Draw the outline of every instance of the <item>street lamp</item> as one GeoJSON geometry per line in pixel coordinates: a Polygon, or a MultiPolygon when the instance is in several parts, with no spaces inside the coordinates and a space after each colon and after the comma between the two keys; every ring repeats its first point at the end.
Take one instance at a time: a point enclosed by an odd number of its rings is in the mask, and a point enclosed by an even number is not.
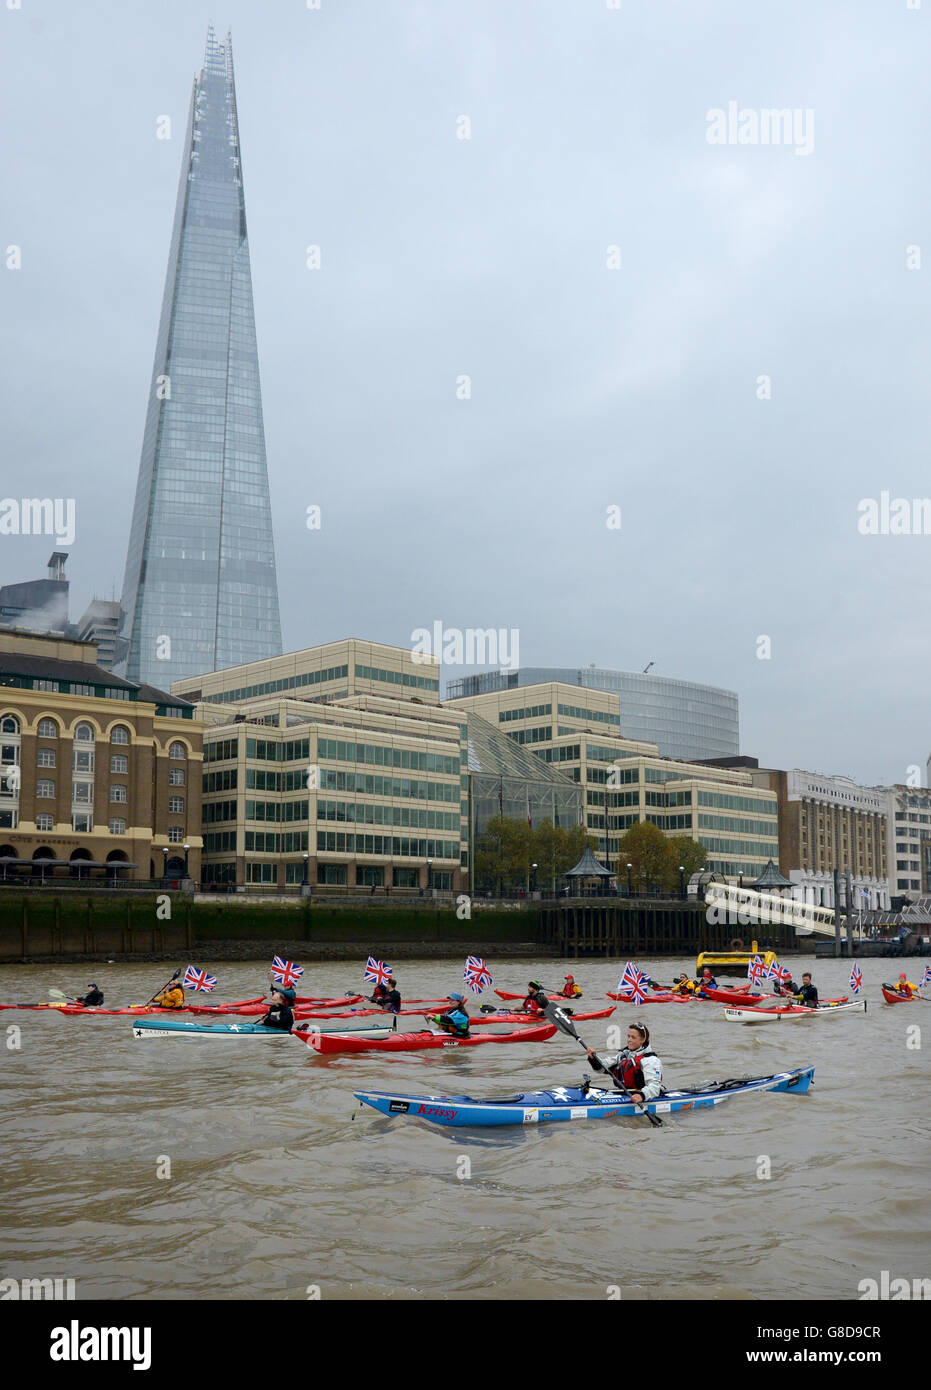
{"type": "Polygon", "coordinates": [[[537,864],[535,861],[532,866],[532,876],[531,891],[534,892],[536,891],[536,882],[537,864]]]}
{"type": "Polygon", "coordinates": [[[628,896],[632,896],[632,863],[627,863],[626,867],[627,871],[628,892],[628,896]]]}
{"type": "Polygon", "coordinates": [[[305,851],[302,855],[303,864],[302,871],[302,885],[306,886],[308,881],[308,869],[309,853],[305,851]]]}
{"type": "Polygon", "coordinates": [[[433,862],[432,858],[427,858],[427,864],[428,872],[427,889],[428,893],[432,893],[432,866],[433,862]]]}
{"type": "Polygon", "coordinates": [[[685,867],[681,865],[679,866],[680,884],[680,897],[685,897],[684,885],[685,867]]]}
{"type": "Polygon", "coordinates": [[[188,866],[190,847],[189,843],[184,843],[183,848],[185,856],[185,877],[189,877],[188,866]]]}

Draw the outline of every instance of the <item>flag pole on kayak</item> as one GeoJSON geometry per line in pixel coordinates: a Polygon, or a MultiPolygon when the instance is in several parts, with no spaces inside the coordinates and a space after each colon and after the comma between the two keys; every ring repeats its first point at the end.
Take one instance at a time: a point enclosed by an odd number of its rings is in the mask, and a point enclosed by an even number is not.
{"type": "MultiPolygon", "coordinates": [[[[580,1037],[570,1019],[560,1007],[548,1001],[543,1011],[548,1020],[553,1023],[562,1031],[576,1040],[588,1051],[588,1046],[580,1037]]],[[[645,1116],[654,1127],[662,1127],[663,1123],[661,1119],[635,1102],[637,1113],[645,1116]]],[[[595,1054],[596,1058],[601,1066],[609,1075],[613,1075],[602,1059],[595,1054]]],[[[627,1096],[632,1094],[628,1088],[618,1086],[627,1096]]]]}

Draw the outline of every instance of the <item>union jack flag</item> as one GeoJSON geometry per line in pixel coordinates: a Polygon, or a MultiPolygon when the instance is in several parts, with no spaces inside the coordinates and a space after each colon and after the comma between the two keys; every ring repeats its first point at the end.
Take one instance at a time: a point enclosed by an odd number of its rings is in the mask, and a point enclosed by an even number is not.
{"type": "Polygon", "coordinates": [[[484,960],[471,954],[467,959],[464,972],[464,980],[472,992],[479,994],[486,988],[492,986],[493,978],[484,960]]]}
{"type": "Polygon", "coordinates": [[[926,965],[920,982],[920,987],[923,987],[931,983],[931,965],[926,965]]]}
{"type": "Polygon", "coordinates": [[[764,978],[767,978],[765,965],[761,956],[758,954],[752,957],[748,964],[747,974],[752,984],[759,985],[764,978]]]}
{"type": "Polygon", "coordinates": [[[859,994],[862,984],[862,972],[858,964],[854,964],[850,973],[850,987],[853,993],[859,994]]]}
{"type": "Polygon", "coordinates": [[[647,982],[649,977],[631,962],[627,962],[625,969],[618,984],[617,992],[623,994],[638,1003],[643,1003],[647,995],[647,982]]]}
{"type": "Polygon", "coordinates": [[[287,988],[292,986],[300,979],[304,972],[304,967],[289,962],[276,955],[273,960],[271,972],[277,982],[287,988]]]}
{"type": "Polygon", "coordinates": [[[390,966],[369,955],[363,975],[363,980],[378,984],[385,985],[392,974],[390,966]]]}
{"type": "Polygon", "coordinates": [[[786,968],[777,962],[773,973],[775,977],[780,983],[784,983],[792,979],[791,971],[786,968]]]}
{"type": "Polygon", "coordinates": [[[207,973],[192,966],[188,966],[182,981],[183,987],[187,990],[209,992],[217,986],[217,977],[212,976],[207,973]]]}

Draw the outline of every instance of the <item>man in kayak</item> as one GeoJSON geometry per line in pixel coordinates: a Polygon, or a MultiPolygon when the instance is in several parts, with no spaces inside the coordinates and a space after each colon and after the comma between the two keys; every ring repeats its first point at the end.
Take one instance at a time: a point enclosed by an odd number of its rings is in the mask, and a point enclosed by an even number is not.
{"type": "Polygon", "coordinates": [[[184,1007],[184,989],[180,983],[172,980],[152,1002],[162,1008],[179,1010],[184,1007]]]}
{"type": "Polygon", "coordinates": [[[560,993],[565,998],[578,998],[582,997],[582,989],[575,983],[573,975],[569,974],[565,978],[564,984],[560,993]]]}
{"type": "Polygon", "coordinates": [[[398,1014],[402,1006],[402,1001],[400,993],[397,988],[397,980],[391,976],[388,981],[387,988],[382,987],[383,991],[382,995],[376,1002],[384,1010],[393,1014],[398,1014]]]}
{"type": "Polygon", "coordinates": [[[811,973],[805,972],[802,977],[802,986],[796,987],[795,998],[797,1003],[806,1007],[817,1008],[819,1001],[817,988],[813,986],[811,973]]]}
{"type": "Polygon", "coordinates": [[[85,996],[74,998],[73,1003],[84,1005],[90,1007],[98,1007],[104,1004],[104,994],[99,988],[96,983],[91,982],[88,987],[88,991],[85,996]]]}
{"type": "Polygon", "coordinates": [[[681,995],[687,996],[695,993],[696,985],[686,974],[682,974],[673,978],[672,987],[672,992],[681,995]]]}
{"type": "Polygon", "coordinates": [[[445,1013],[429,1017],[443,1030],[459,1037],[465,1037],[469,1035],[470,1018],[465,1008],[465,1002],[461,994],[454,993],[449,995],[450,1007],[445,1013]]]}
{"type": "Polygon", "coordinates": [[[895,986],[895,992],[906,998],[912,998],[916,996],[918,992],[918,985],[908,980],[905,972],[901,972],[895,986]]]}
{"type": "Polygon", "coordinates": [[[593,1049],[588,1049],[588,1056],[595,1070],[608,1072],[621,1087],[631,1092],[631,1099],[640,1104],[656,1099],[662,1091],[662,1063],[651,1047],[649,1031],[645,1024],[636,1021],[627,1027],[627,1046],[612,1060],[606,1059],[606,1066],[602,1064],[593,1049]]]}
{"type": "Polygon", "coordinates": [[[259,1026],[286,1031],[291,1031],[294,1023],[294,1015],[291,1007],[294,1003],[296,998],[295,991],[290,988],[278,988],[272,994],[272,1003],[270,1009],[263,1018],[257,1021],[259,1026]]]}
{"type": "Polygon", "coordinates": [[[543,1012],[549,1000],[543,992],[542,985],[538,982],[531,980],[528,984],[528,992],[517,1011],[531,1014],[543,1012]]]}

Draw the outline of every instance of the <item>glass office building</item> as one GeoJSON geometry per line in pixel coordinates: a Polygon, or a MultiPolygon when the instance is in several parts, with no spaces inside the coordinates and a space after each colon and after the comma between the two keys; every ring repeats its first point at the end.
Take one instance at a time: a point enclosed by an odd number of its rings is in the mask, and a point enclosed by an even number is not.
{"type": "Polygon", "coordinates": [[[194,82],[142,450],[122,598],[122,620],[116,669],[132,679],[165,687],[179,678],[279,655],[282,648],[232,56],[229,36],[221,43],[210,28],[202,71],[194,82]]]}
{"type": "Polygon", "coordinates": [[[558,682],[617,694],[620,699],[620,734],[626,739],[655,743],[663,756],[688,760],[733,756],[739,754],[739,727],[738,698],[735,692],[666,677],[591,668],[523,668],[517,671],[495,671],[470,675],[448,683],[445,698],[452,699],[486,694],[516,687],[558,682]]]}

